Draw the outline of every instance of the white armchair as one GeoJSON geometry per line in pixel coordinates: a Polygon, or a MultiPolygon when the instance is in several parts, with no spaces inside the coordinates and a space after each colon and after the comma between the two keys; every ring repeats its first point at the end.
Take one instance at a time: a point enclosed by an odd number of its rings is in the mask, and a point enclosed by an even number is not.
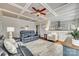
{"type": "Polygon", "coordinates": [[[49,34],[48,34],[47,38],[48,40],[57,41],[58,40],[57,36],[58,38],[57,33],[51,33],[49,34]]]}

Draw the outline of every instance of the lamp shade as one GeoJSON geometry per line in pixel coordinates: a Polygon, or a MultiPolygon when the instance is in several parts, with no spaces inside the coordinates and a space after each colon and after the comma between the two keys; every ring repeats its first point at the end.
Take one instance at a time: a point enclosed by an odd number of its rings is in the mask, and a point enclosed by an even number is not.
{"type": "Polygon", "coordinates": [[[25,30],[28,30],[28,27],[25,27],[25,30]]]}
{"type": "Polygon", "coordinates": [[[79,27],[77,29],[79,32],[79,27]]]}
{"type": "Polygon", "coordinates": [[[28,30],[29,26],[28,25],[23,28],[26,30],[28,30]]]}
{"type": "Polygon", "coordinates": [[[14,27],[7,27],[7,32],[14,32],[14,27]]]}

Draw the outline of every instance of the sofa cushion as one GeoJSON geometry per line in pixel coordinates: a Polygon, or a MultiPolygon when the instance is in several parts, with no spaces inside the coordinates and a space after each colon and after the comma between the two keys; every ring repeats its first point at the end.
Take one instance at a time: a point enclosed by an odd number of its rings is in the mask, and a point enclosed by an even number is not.
{"type": "Polygon", "coordinates": [[[14,45],[15,45],[16,48],[18,48],[18,45],[16,41],[14,40],[16,39],[5,39],[9,41],[14,45]]]}
{"type": "Polygon", "coordinates": [[[23,39],[24,38],[26,38],[30,35],[26,34],[22,34],[23,39]]]}
{"type": "Polygon", "coordinates": [[[30,36],[35,36],[35,32],[34,31],[30,31],[30,36]]]}

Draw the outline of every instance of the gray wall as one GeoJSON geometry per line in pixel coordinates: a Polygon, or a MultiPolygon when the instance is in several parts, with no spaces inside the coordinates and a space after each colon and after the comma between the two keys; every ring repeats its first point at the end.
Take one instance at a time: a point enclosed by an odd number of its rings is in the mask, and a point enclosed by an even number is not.
{"type": "Polygon", "coordinates": [[[14,37],[15,36],[19,36],[20,30],[22,30],[22,27],[24,27],[28,25],[29,26],[29,30],[36,30],[35,23],[33,22],[28,21],[19,19],[13,18],[2,16],[0,18],[0,33],[3,34],[7,37],[7,27],[12,26],[10,27],[15,27],[14,37]]]}

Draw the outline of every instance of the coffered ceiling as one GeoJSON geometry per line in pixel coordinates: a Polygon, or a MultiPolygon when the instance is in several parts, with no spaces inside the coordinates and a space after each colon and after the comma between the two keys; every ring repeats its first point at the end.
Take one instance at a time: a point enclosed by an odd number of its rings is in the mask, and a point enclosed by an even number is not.
{"type": "Polygon", "coordinates": [[[32,21],[37,22],[43,22],[49,20],[54,21],[58,21],[71,20],[77,18],[79,18],[78,16],[79,14],[79,4],[65,3],[0,3],[0,15],[3,16],[11,17],[21,19],[32,21]],[[38,17],[37,18],[36,14],[31,14],[31,12],[35,11],[31,8],[34,7],[38,9],[42,8],[46,8],[46,12],[45,10],[46,15],[44,16],[45,15],[41,15],[38,17]]]}

